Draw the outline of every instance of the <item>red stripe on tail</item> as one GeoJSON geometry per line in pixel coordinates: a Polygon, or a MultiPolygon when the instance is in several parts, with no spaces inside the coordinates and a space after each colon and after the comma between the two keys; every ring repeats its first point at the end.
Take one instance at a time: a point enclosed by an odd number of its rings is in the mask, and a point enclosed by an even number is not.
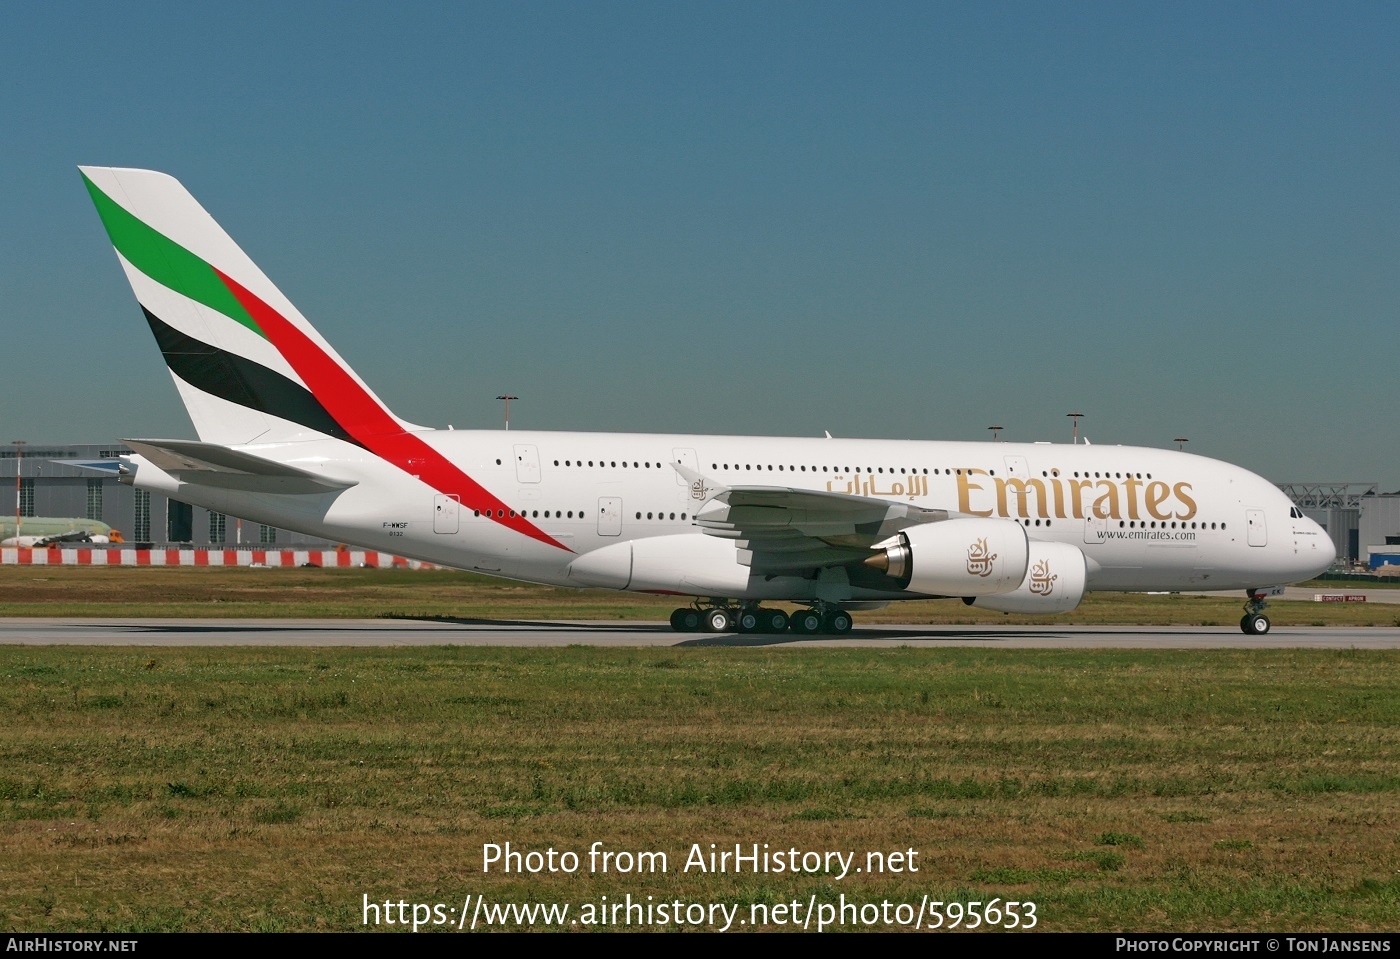
{"type": "Polygon", "coordinates": [[[464,505],[479,511],[504,526],[540,542],[573,552],[518,514],[420,438],[404,431],[399,422],[344,369],[293,323],[217,268],[212,268],[333,418],[359,443],[374,454],[443,493],[457,495],[464,505]]]}

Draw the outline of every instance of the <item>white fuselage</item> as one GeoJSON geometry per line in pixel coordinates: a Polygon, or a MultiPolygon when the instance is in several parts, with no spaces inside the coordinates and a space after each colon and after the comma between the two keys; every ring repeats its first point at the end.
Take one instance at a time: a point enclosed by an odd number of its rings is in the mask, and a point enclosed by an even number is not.
{"type": "MultiPolygon", "coordinates": [[[[570,564],[582,555],[623,542],[659,537],[710,537],[692,524],[699,502],[675,462],[725,487],[772,487],[827,491],[1020,523],[1030,540],[1071,544],[1084,552],[1088,590],[1251,589],[1300,581],[1322,572],[1335,556],[1324,529],[1301,515],[1273,484],[1243,469],[1201,456],[1159,449],[1111,446],[559,432],[448,430],[415,434],[545,535],[534,539],[467,505],[471,498],[435,488],[358,446],[336,440],[240,447],[254,454],[352,483],[348,489],[314,494],[274,495],[186,484],[135,456],[135,483],[197,505],[264,523],[447,566],[527,581],[570,586],[598,585],[570,575],[570,564]]],[[[754,576],[727,592],[731,599],[809,599],[816,595],[812,576],[754,576]]],[[[852,601],[915,598],[923,593],[855,586],[845,596],[852,601]]],[[[706,595],[704,586],[658,589],[642,576],[632,588],[706,595]]]]}

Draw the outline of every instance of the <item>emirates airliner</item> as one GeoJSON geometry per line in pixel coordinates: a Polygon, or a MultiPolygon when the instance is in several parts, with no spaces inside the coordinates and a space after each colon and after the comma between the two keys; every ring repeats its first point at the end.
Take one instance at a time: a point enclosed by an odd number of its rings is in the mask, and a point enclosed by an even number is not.
{"type": "Polygon", "coordinates": [[[1280,586],[1317,576],[1335,559],[1330,537],[1268,481],[1237,466],[1179,451],[1113,446],[608,433],[440,430],[414,425],[394,415],[177,180],[161,172],[83,166],[83,178],[200,439],[129,439],[134,452],[122,465],[122,481],[210,510],[442,565],[536,583],[673,594],[680,600],[670,622],[677,631],[847,633],[855,611],[900,600],[946,598],[1001,612],[1061,613],[1074,609],[1087,591],[1244,590],[1242,628],[1252,635],[1269,631],[1264,600],[1280,586]],[[796,604],[794,614],[768,604],[796,604]]]}

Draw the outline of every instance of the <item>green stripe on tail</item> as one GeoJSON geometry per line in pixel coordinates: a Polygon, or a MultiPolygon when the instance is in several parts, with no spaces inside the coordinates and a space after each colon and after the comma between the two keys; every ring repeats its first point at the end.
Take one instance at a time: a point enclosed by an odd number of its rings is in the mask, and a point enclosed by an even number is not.
{"type": "Polygon", "coordinates": [[[109,197],[84,174],[83,179],[115,248],[129,262],[149,278],[236,321],[266,339],[266,335],[221,280],[210,264],[141,221],[109,197]]]}

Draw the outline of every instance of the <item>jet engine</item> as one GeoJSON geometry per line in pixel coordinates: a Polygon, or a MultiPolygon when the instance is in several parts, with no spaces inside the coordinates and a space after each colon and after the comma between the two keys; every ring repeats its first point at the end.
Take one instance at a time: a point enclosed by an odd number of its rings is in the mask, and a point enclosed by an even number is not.
{"type": "Polygon", "coordinates": [[[993,595],[965,597],[965,602],[975,607],[1013,613],[1063,613],[1075,609],[1082,600],[1086,584],[1086,564],[1083,552],[1075,546],[1061,543],[1031,541],[1029,545],[1028,567],[1023,581],[1014,591],[993,595]]]}
{"type": "Polygon", "coordinates": [[[911,527],[876,545],[877,552],[863,563],[898,580],[905,589],[923,594],[948,596],[983,596],[1014,591],[1026,577],[1028,561],[1028,540],[1022,525],[1006,520],[983,518],[961,518],[911,527]]]}

